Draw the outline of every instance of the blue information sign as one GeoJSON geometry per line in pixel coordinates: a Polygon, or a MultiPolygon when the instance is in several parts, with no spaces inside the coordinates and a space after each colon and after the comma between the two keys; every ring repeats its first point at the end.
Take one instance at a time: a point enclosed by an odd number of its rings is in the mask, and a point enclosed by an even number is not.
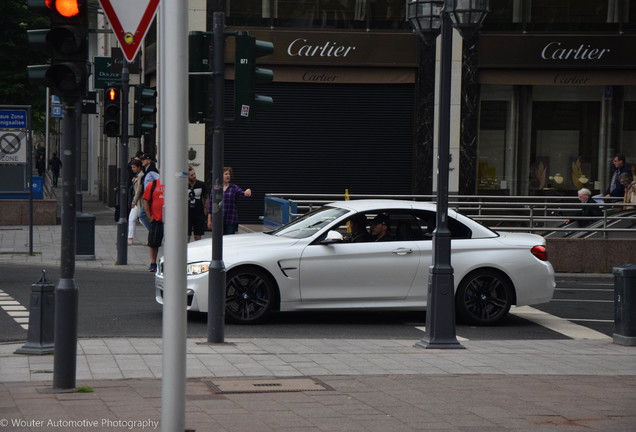
{"type": "Polygon", "coordinates": [[[27,119],[27,110],[0,110],[0,129],[27,129],[28,124],[27,119]]]}

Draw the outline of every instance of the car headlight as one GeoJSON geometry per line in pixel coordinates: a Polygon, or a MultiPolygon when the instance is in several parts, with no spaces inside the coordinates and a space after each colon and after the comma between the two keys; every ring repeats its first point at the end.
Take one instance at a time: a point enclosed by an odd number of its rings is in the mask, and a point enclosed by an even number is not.
{"type": "Polygon", "coordinates": [[[192,263],[187,265],[187,275],[197,275],[202,274],[208,272],[209,268],[209,262],[198,262],[196,263],[192,263]]]}

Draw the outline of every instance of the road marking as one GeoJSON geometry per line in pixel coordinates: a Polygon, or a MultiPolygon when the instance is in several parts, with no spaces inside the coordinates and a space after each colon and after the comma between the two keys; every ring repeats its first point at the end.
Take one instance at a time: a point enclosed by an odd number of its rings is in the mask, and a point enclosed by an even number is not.
{"type": "Polygon", "coordinates": [[[0,307],[19,325],[25,330],[28,330],[28,321],[29,311],[17,301],[8,294],[1,290],[0,291],[0,307]]]}
{"type": "Polygon", "coordinates": [[[604,334],[580,325],[571,322],[566,319],[555,316],[528,306],[511,308],[510,313],[530,321],[574,339],[583,339],[600,340],[611,339],[611,337],[604,334]]]}

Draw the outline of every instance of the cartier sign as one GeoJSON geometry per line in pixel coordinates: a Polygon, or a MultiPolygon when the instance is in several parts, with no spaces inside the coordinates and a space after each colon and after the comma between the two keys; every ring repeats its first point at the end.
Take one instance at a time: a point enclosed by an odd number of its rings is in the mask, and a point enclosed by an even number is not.
{"type": "Polygon", "coordinates": [[[636,36],[617,35],[611,36],[590,34],[589,36],[551,35],[531,35],[513,34],[501,35],[481,34],[479,44],[479,68],[486,68],[593,68],[634,68],[636,64],[636,36]]]}
{"type": "MultiPolygon", "coordinates": [[[[417,36],[410,32],[335,32],[268,30],[261,30],[250,28],[249,33],[259,39],[269,41],[274,44],[274,53],[266,57],[259,58],[259,63],[272,65],[305,66],[365,66],[388,67],[417,67],[417,36]]],[[[227,38],[226,61],[233,62],[234,52],[233,38],[227,38]]]]}

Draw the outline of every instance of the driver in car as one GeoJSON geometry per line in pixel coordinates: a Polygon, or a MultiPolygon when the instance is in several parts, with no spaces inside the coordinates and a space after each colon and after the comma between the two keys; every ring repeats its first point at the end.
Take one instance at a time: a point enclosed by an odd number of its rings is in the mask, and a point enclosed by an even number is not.
{"type": "Polygon", "coordinates": [[[366,227],[367,225],[367,217],[363,214],[358,214],[353,217],[350,221],[351,233],[350,242],[370,242],[375,240],[368,232],[366,227]]]}
{"type": "Polygon", "coordinates": [[[375,242],[387,241],[391,241],[395,240],[394,236],[390,232],[390,219],[388,215],[384,214],[380,214],[375,217],[371,223],[371,230],[375,242]]]}

